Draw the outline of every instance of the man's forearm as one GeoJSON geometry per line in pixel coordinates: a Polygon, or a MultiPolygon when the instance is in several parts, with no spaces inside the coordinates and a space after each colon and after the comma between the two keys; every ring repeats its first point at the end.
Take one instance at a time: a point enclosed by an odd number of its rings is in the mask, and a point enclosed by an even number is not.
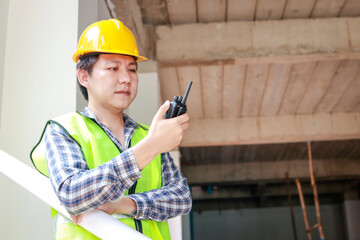
{"type": "Polygon", "coordinates": [[[117,213],[124,214],[129,214],[133,212],[136,212],[137,206],[136,208],[136,203],[131,198],[124,196],[113,202],[110,202],[103,205],[98,208],[98,210],[101,210],[109,214],[117,213]]]}
{"type": "Polygon", "coordinates": [[[135,158],[135,160],[140,171],[146,167],[160,152],[156,151],[157,148],[149,137],[146,137],[139,142],[139,143],[132,147],[133,154],[135,158]]]}
{"type": "Polygon", "coordinates": [[[137,211],[134,218],[141,219],[149,219],[157,221],[164,221],[170,218],[180,215],[188,214],[190,212],[192,205],[192,201],[191,194],[187,186],[185,186],[185,182],[180,182],[171,186],[166,186],[159,189],[152,190],[148,192],[139,193],[130,195],[128,197],[133,199],[136,203],[137,207],[137,211]]]}

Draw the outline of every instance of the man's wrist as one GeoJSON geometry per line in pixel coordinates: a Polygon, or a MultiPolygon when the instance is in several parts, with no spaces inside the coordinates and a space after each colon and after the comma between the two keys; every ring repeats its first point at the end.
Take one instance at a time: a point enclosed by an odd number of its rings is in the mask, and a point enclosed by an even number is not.
{"type": "Polygon", "coordinates": [[[156,150],[156,146],[153,146],[153,142],[152,139],[147,136],[146,137],[139,142],[139,143],[132,147],[132,151],[139,169],[140,171],[144,168],[159,154],[156,150]]]}
{"type": "Polygon", "coordinates": [[[122,198],[122,203],[124,207],[124,213],[127,214],[131,215],[135,215],[137,211],[137,207],[135,201],[129,197],[126,196],[122,198]]]}

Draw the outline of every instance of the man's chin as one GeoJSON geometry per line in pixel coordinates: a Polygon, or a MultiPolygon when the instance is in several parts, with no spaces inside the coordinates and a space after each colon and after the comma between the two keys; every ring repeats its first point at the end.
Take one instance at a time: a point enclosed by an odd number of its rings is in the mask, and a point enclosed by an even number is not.
{"type": "Polygon", "coordinates": [[[123,111],[129,108],[130,104],[126,104],[120,103],[122,104],[114,104],[113,107],[119,111],[123,111]]]}

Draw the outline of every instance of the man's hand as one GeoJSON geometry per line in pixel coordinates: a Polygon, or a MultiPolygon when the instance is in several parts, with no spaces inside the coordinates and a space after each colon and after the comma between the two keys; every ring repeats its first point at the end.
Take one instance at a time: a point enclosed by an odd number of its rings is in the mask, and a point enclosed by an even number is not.
{"type": "Polygon", "coordinates": [[[188,113],[186,113],[177,117],[169,119],[165,119],[164,116],[170,105],[170,101],[166,101],[159,109],[153,119],[149,130],[148,137],[152,142],[156,143],[159,153],[167,152],[170,151],[179,145],[185,134],[186,129],[189,127],[189,121],[190,119],[188,113]]]}
{"type": "MultiPolygon", "coordinates": [[[[130,198],[125,196],[126,197],[122,197],[117,200],[116,201],[107,203],[103,205],[96,209],[98,210],[106,212],[108,214],[118,213],[123,214],[128,214],[131,212],[136,211],[137,207],[135,202],[130,198]]],[[[71,217],[73,221],[74,225],[78,225],[81,221],[83,217],[84,214],[80,214],[76,216],[70,214],[71,217]]]]}
{"type": "Polygon", "coordinates": [[[100,210],[105,212],[109,214],[117,213],[124,214],[128,214],[131,212],[136,211],[137,207],[136,204],[131,198],[124,196],[113,202],[110,202],[103,205],[98,208],[97,210],[100,210]]]}
{"type": "Polygon", "coordinates": [[[169,119],[165,119],[164,116],[170,105],[170,101],[166,101],[159,109],[153,119],[147,136],[141,141],[133,147],[132,147],[136,162],[140,170],[141,170],[155,158],[159,154],[170,151],[179,145],[185,134],[186,129],[189,127],[189,121],[190,119],[188,113],[186,113],[177,117],[169,119]]]}
{"type": "Polygon", "coordinates": [[[76,216],[69,214],[73,221],[74,226],[75,225],[78,225],[81,221],[83,217],[83,214],[80,214],[76,216]]]}

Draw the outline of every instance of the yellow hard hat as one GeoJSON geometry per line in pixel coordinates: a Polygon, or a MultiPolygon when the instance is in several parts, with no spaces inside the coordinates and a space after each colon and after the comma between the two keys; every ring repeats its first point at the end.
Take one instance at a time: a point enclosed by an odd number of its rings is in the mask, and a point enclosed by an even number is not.
{"type": "Polygon", "coordinates": [[[137,61],[142,61],[147,60],[147,58],[139,55],[137,44],[135,38],[130,30],[120,21],[116,19],[111,19],[107,20],[103,20],[92,24],[85,29],[80,38],[78,43],[78,47],[76,52],[72,58],[76,64],[80,57],[86,54],[95,52],[104,53],[111,53],[127,55],[136,57],[137,61]]]}

